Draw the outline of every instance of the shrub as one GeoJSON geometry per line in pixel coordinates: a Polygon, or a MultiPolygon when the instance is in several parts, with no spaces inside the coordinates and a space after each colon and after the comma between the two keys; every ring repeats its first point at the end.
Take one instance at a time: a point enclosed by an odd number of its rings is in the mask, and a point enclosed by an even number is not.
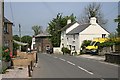
{"type": "Polygon", "coordinates": [[[8,47],[3,47],[2,50],[2,59],[6,61],[10,61],[11,59],[10,55],[10,51],[8,47]]]}
{"type": "Polygon", "coordinates": [[[62,50],[61,50],[63,53],[70,54],[71,52],[72,51],[65,47],[62,47],[62,50]]]}
{"type": "Polygon", "coordinates": [[[93,41],[88,40],[84,40],[82,43],[81,48],[83,49],[89,45],[91,45],[89,44],[93,41]]]}

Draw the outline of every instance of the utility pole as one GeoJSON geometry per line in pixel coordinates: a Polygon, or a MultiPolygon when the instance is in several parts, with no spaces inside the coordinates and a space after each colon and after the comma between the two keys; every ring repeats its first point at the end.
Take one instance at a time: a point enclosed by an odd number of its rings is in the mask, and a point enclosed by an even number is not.
{"type": "MultiPolygon", "coordinates": [[[[19,23],[19,31],[20,43],[21,41],[21,25],[19,23]]],[[[21,52],[21,46],[20,44],[19,49],[21,52]]]]}
{"type": "Polygon", "coordinates": [[[2,41],[3,38],[3,25],[4,21],[3,23],[4,16],[3,18],[4,14],[4,1],[2,0],[0,0],[0,55],[2,52],[1,53],[2,49],[1,51],[2,47],[3,39],[2,41]]]}

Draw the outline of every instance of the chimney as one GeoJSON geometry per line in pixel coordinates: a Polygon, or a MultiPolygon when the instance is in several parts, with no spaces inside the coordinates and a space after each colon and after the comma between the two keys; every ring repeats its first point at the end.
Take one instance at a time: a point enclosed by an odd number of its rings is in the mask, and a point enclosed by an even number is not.
{"type": "Polygon", "coordinates": [[[68,19],[67,22],[67,24],[70,24],[71,23],[71,19],[68,19]]]}
{"type": "Polygon", "coordinates": [[[96,24],[96,19],[97,18],[94,17],[90,18],[90,24],[96,24]]]}

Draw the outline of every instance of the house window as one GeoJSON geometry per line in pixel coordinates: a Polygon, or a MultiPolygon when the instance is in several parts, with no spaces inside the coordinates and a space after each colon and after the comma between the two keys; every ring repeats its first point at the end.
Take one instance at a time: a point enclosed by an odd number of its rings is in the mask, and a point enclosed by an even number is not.
{"type": "Polygon", "coordinates": [[[74,33],[73,38],[75,41],[75,35],[74,33]]]}
{"type": "Polygon", "coordinates": [[[71,45],[69,45],[70,49],[71,51],[71,45]]]}
{"type": "Polygon", "coordinates": [[[6,23],[4,25],[4,33],[8,33],[8,27],[6,23]]]}
{"type": "Polygon", "coordinates": [[[67,39],[68,41],[68,36],[67,39]]]}
{"type": "Polygon", "coordinates": [[[62,43],[63,48],[64,46],[64,44],[62,43]]]}
{"type": "Polygon", "coordinates": [[[72,46],[74,52],[75,49],[75,46],[72,46]]]}
{"type": "Polygon", "coordinates": [[[102,34],[102,38],[105,38],[106,34],[102,34]]]}
{"type": "Polygon", "coordinates": [[[9,45],[9,41],[7,40],[8,41],[4,41],[4,46],[8,47],[9,45]]]}

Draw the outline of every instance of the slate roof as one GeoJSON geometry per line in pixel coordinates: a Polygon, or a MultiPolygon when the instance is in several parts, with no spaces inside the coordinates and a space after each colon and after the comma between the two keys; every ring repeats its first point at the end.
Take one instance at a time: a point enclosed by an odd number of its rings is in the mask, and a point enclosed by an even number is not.
{"type": "Polygon", "coordinates": [[[4,21],[5,23],[14,24],[6,18],[4,16],[4,21]]]}
{"type": "Polygon", "coordinates": [[[84,24],[81,24],[72,30],[68,33],[66,34],[76,34],[81,32],[89,26],[91,24],[86,24],[88,23],[84,24]]]}
{"type": "Polygon", "coordinates": [[[71,23],[66,25],[66,26],[61,29],[61,31],[64,31],[65,30],[77,22],[78,21],[75,21],[71,23]]]}

